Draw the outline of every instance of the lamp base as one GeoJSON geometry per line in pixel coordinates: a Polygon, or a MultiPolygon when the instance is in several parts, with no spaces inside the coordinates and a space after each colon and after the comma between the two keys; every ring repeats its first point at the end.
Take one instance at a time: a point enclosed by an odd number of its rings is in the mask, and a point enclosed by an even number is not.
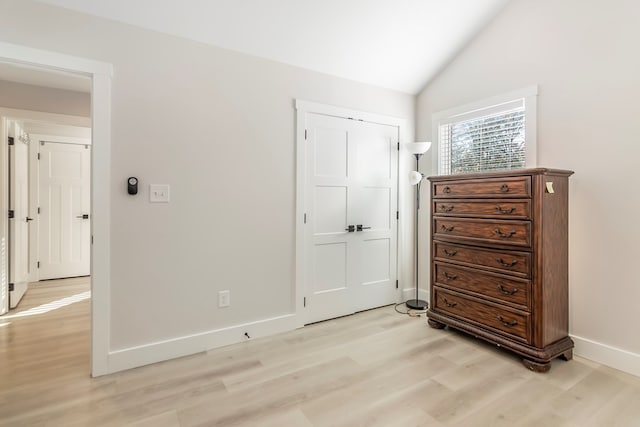
{"type": "Polygon", "coordinates": [[[418,299],[411,299],[406,301],[406,305],[409,309],[418,310],[426,310],[428,306],[428,302],[418,299]]]}

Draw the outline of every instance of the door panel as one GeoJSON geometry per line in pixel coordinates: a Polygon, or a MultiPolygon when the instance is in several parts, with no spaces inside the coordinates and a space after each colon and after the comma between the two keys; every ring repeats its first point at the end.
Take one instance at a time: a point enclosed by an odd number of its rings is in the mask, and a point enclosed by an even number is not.
{"type": "Polygon", "coordinates": [[[90,249],[90,218],[88,217],[90,204],[90,146],[64,143],[41,142],[40,148],[39,177],[39,192],[41,212],[40,217],[40,263],[39,280],[89,275],[90,271],[89,253],[90,249]]]}
{"type": "Polygon", "coordinates": [[[322,186],[318,185],[315,189],[314,205],[316,206],[316,220],[313,225],[315,234],[339,233],[342,234],[346,226],[347,216],[347,187],[343,186],[322,186]]]}
{"type": "Polygon", "coordinates": [[[391,197],[391,189],[387,188],[380,188],[366,187],[362,189],[362,203],[368,207],[362,210],[362,218],[364,226],[370,226],[372,230],[385,230],[390,231],[391,227],[391,211],[393,203],[391,197]]]}
{"type": "Polygon", "coordinates": [[[389,137],[388,132],[381,132],[381,125],[375,125],[367,123],[360,125],[374,128],[357,129],[352,135],[356,136],[358,145],[357,154],[358,178],[366,180],[377,179],[383,179],[387,180],[392,179],[392,171],[394,168],[392,164],[392,153],[390,152],[389,137]]]}
{"type": "Polygon", "coordinates": [[[348,285],[347,268],[346,264],[347,254],[347,245],[343,242],[338,243],[333,243],[319,244],[315,246],[313,264],[315,270],[313,275],[314,279],[313,287],[313,291],[317,293],[321,292],[336,291],[345,289],[348,285]]]}
{"type": "Polygon", "coordinates": [[[307,138],[307,173],[305,186],[307,219],[305,240],[306,323],[320,321],[395,302],[396,254],[397,225],[395,214],[397,206],[397,152],[398,128],[317,114],[306,114],[307,138]],[[348,225],[363,226],[363,230],[348,232],[348,225]]]}
{"type": "Polygon", "coordinates": [[[320,177],[340,177],[345,178],[347,175],[348,143],[346,131],[340,129],[326,128],[318,128],[316,131],[316,138],[323,142],[320,144],[314,144],[315,154],[314,158],[315,172],[315,176],[320,177]]]}
{"type": "Polygon", "coordinates": [[[391,242],[387,237],[382,239],[365,239],[362,243],[364,266],[362,277],[362,285],[372,284],[391,280],[390,260],[391,242]]]}

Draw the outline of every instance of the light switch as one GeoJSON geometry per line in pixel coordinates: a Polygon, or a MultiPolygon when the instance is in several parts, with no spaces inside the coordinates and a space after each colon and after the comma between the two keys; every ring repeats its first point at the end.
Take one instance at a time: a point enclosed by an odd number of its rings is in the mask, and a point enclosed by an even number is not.
{"type": "Polygon", "coordinates": [[[166,203],[170,202],[169,196],[170,186],[165,184],[149,184],[149,202],[166,203]]]}

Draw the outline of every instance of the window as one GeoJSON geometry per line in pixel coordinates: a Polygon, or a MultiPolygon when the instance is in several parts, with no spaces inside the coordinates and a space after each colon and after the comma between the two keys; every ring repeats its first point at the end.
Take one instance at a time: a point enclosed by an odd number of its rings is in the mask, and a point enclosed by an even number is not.
{"type": "Polygon", "coordinates": [[[434,115],[434,128],[438,149],[438,174],[451,174],[482,172],[482,171],[515,169],[535,166],[535,115],[537,88],[530,88],[523,91],[509,94],[439,113],[434,115]]]}

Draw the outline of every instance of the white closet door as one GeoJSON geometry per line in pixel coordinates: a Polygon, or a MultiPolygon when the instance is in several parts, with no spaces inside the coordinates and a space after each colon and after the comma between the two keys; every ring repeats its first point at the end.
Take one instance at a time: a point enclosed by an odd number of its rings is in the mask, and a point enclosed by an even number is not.
{"type": "Polygon", "coordinates": [[[395,302],[396,292],[397,234],[397,221],[396,217],[397,201],[398,128],[389,126],[363,122],[355,122],[354,130],[350,133],[350,139],[356,150],[355,178],[358,210],[356,228],[362,224],[362,231],[356,231],[356,239],[358,258],[354,305],[355,311],[359,311],[389,304],[395,302]]]}
{"type": "Polygon", "coordinates": [[[39,178],[39,195],[41,212],[39,218],[40,232],[39,259],[40,263],[39,280],[90,275],[90,146],[62,143],[47,142],[40,145],[39,178]]]}
{"type": "Polygon", "coordinates": [[[9,222],[10,262],[9,269],[10,283],[13,283],[13,289],[9,293],[9,302],[10,308],[15,308],[27,290],[29,278],[29,223],[32,219],[28,217],[29,186],[28,175],[28,144],[21,141],[19,137],[22,133],[20,125],[13,121],[9,121],[9,136],[13,138],[13,145],[9,145],[9,192],[10,196],[9,205],[14,217],[9,222]]]}
{"type": "Polygon", "coordinates": [[[306,117],[307,138],[306,181],[306,203],[307,221],[305,233],[306,322],[310,323],[353,313],[358,311],[392,303],[395,299],[396,260],[397,152],[398,128],[394,127],[310,113],[306,117]]]}

